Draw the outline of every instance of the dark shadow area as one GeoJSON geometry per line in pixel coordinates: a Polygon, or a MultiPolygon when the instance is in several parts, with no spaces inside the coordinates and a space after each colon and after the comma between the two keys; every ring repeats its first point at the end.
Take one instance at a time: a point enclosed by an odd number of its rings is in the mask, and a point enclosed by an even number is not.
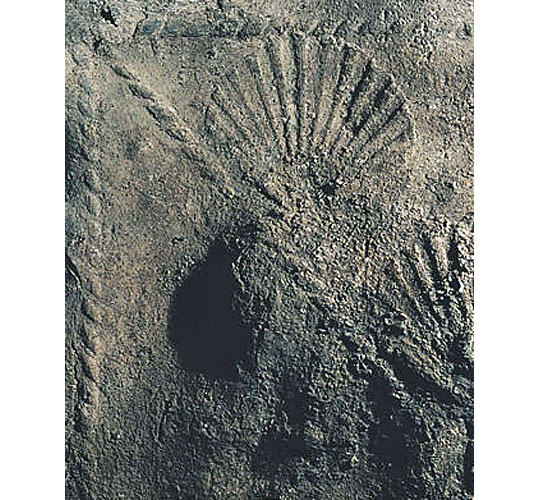
{"type": "Polygon", "coordinates": [[[383,489],[381,499],[414,498],[421,498],[417,496],[410,496],[410,492],[406,491],[408,482],[406,480],[410,470],[414,465],[416,454],[410,444],[415,431],[413,423],[400,414],[398,402],[392,396],[392,390],[387,380],[382,377],[376,376],[371,380],[368,392],[369,399],[375,403],[375,412],[378,422],[369,427],[369,452],[387,479],[387,483],[383,489]]]}
{"type": "Polygon", "coordinates": [[[256,473],[265,477],[273,477],[277,475],[288,477],[292,472],[292,465],[295,459],[304,458],[308,451],[302,438],[296,433],[292,433],[281,430],[272,429],[261,438],[256,454],[252,459],[252,468],[256,473]]]}
{"type": "Polygon", "coordinates": [[[237,286],[231,271],[232,258],[226,246],[217,242],[210,250],[206,260],[182,285],[176,293],[171,306],[169,317],[169,335],[179,355],[181,362],[186,369],[193,372],[202,373],[212,378],[219,378],[234,380],[238,378],[237,366],[247,361],[251,346],[249,330],[234,311],[233,300],[237,286]]]}
{"type": "Polygon", "coordinates": [[[308,451],[302,437],[295,433],[276,433],[265,435],[261,440],[259,447],[259,452],[264,463],[269,464],[286,462],[292,459],[305,456],[308,451]]]}
{"type": "Polygon", "coordinates": [[[276,424],[266,431],[259,441],[257,451],[252,460],[252,468],[256,473],[265,477],[273,477],[278,474],[282,479],[288,477],[293,481],[291,474],[298,459],[311,462],[316,461],[325,451],[320,444],[312,439],[306,438],[305,430],[307,421],[313,413],[316,402],[308,395],[299,391],[294,387],[284,387],[281,399],[281,411],[276,424]]]}

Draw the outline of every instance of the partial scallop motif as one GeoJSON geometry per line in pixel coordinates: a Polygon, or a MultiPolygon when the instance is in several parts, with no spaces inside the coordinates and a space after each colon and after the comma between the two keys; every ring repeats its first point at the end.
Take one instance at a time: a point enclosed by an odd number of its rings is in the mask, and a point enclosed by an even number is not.
{"type": "Polygon", "coordinates": [[[413,384],[429,391],[438,393],[445,401],[457,397],[461,402],[471,397],[473,371],[472,332],[473,310],[472,279],[472,233],[465,226],[460,225],[437,235],[424,235],[412,252],[404,252],[402,257],[394,262],[382,287],[381,298],[386,302],[391,313],[384,318],[383,356],[389,360],[399,374],[413,384]]]}
{"type": "MultiPolygon", "coordinates": [[[[388,270],[385,281],[381,281],[380,298],[389,313],[383,318],[381,331],[377,338],[378,354],[388,365],[399,382],[409,394],[405,400],[409,397],[418,398],[426,408],[435,403],[442,408],[451,408],[452,414],[460,416],[462,430],[458,427],[450,428],[444,424],[439,427],[444,437],[438,441],[437,453],[458,458],[463,453],[463,479],[466,488],[470,491],[473,477],[473,345],[473,241],[472,224],[463,221],[455,226],[449,224],[436,232],[422,234],[418,243],[411,251],[404,251],[388,270]],[[466,443],[446,442],[446,436],[458,436],[465,426],[466,443]]],[[[391,436],[396,423],[392,419],[389,432],[383,428],[383,432],[391,436]]],[[[384,452],[386,440],[381,447],[380,439],[374,443],[384,452]]],[[[434,418],[428,414],[427,410],[422,418],[434,418]]],[[[400,492],[400,483],[396,487],[400,493],[399,497],[406,497],[400,492]]],[[[425,473],[431,474],[435,472],[428,467],[425,473]]],[[[390,456],[390,460],[395,462],[395,457],[390,456]]]]}

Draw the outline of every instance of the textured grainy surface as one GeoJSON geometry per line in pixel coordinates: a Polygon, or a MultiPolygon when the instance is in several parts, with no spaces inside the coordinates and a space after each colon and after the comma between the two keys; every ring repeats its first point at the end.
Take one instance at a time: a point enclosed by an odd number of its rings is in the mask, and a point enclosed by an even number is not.
{"type": "Polygon", "coordinates": [[[67,499],[472,499],[472,6],[467,2],[298,2],[294,1],[112,2],[73,0],[66,4],[66,214],[67,335],[66,340],[67,499]]]}

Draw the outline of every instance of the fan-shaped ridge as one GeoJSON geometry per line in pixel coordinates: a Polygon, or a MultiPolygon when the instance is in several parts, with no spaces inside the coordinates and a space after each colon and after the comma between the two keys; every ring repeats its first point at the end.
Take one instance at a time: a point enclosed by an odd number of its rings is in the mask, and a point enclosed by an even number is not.
{"type": "Polygon", "coordinates": [[[384,334],[381,340],[383,357],[388,357],[397,370],[404,373],[409,372],[418,381],[423,380],[431,390],[443,389],[439,394],[444,399],[449,394],[466,397],[471,388],[472,374],[472,312],[473,308],[472,285],[472,236],[468,230],[458,226],[436,235],[424,233],[412,251],[403,252],[401,258],[396,259],[388,271],[382,287],[380,299],[388,304],[392,312],[384,318],[384,334]]]}
{"type": "Polygon", "coordinates": [[[355,170],[378,155],[384,155],[412,139],[413,131],[412,122],[403,97],[391,76],[381,71],[352,44],[329,39],[321,40],[312,35],[286,30],[281,33],[269,34],[265,40],[255,44],[241,64],[223,75],[209,103],[205,103],[206,127],[202,132],[211,136],[209,142],[217,150],[224,147],[237,154],[247,163],[260,162],[250,170],[259,170],[264,167],[260,161],[270,153],[287,163],[298,162],[299,158],[308,159],[322,157],[328,162],[338,164],[343,168],[335,174],[345,177],[356,175],[355,170]]]}
{"type": "Polygon", "coordinates": [[[264,185],[268,177],[275,177],[286,189],[306,193],[313,187],[334,195],[337,188],[352,182],[363,174],[372,163],[390,163],[391,156],[411,144],[414,136],[413,125],[406,103],[392,76],[378,69],[372,60],[353,44],[323,33],[307,32],[288,27],[272,30],[258,37],[237,40],[234,45],[240,56],[221,73],[214,76],[212,91],[192,104],[195,116],[181,120],[173,106],[125,68],[113,67],[114,72],[127,81],[131,94],[143,101],[148,113],[171,138],[179,143],[185,155],[195,161],[214,179],[227,185],[234,170],[234,182],[245,181],[253,187],[264,185]]]}

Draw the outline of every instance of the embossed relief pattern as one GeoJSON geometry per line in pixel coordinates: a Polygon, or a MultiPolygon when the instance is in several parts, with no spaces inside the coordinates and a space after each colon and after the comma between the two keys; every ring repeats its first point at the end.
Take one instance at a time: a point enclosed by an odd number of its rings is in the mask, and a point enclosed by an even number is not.
{"type": "MultiPolygon", "coordinates": [[[[369,32],[369,23],[278,23],[260,19],[223,6],[213,11],[157,17],[146,11],[123,46],[115,37],[92,44],[99,70],[94,82],[102,91],[95,107],[100,156],[87,161],[88,172],[101,173],[87,206],[97,214],[88,234],[99,226],[100,272],[86,268],[73,249],[68,250],[68,273],[83,284],[86,276],[102,276],[109,298],[107,323],[84,305],[85,322],[101,329],[91,356],[70,363],[80,365],[92,397],[77,410],[82,415],[89,404],[89,429],[81,429],[72,447],[87,465],[71,457],[70,469],[77,476],[79,496],[137,498],[258,498],[265,499],[328,498],[470,498],[472,491],[472,229],[465,223],[408,220],[416,202],[406,198],[410,167],[420,176],[424,165],[414,164],[415,110],[391,71],[381,69],[372,46],[385,41],[369,32]],[[370,45],[362,46],[354,36],[340,36],[360,25],[370,45]]],[[[104,33],[122,27],[121,14],[107,7],[106,14],[104,33]]]]}

